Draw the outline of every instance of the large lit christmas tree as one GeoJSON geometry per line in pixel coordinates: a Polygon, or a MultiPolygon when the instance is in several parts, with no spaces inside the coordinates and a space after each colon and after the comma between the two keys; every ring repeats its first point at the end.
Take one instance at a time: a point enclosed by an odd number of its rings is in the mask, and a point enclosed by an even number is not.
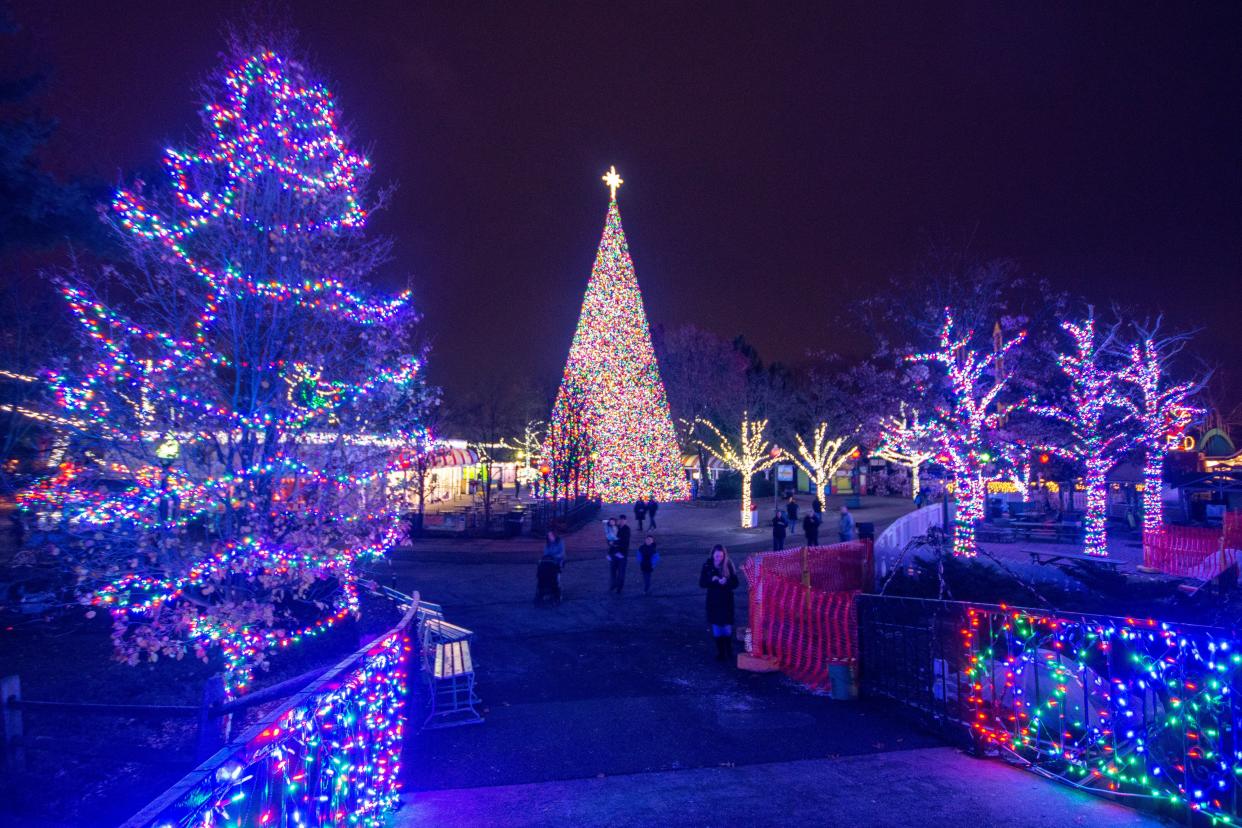
{"type": "Polygon", "coordinates": [[[118,655],[132,663],[221,651],[228,686],[239,691],[269,654],[318,633],[358,610],[354,563],[391,546],[400,535],[399,504],[389,480],[401,435],[416,427],[423,398],[419,357],[408,336],[413,314],[405,296],[368,298],[363,279],[388,254],[388,243],[364,236],[369,161],[349,148],[331,93],[300,64],[272,51],[239,52],[217,77],[203,115],[205,130],[195,150],[166,152],[167,186],[122,188],[112,203],[116,225],[131,248],[131,263],[114,271],[116,305],[94,298],[98,278],[66,280],[63,292],[91,351],[80,367],[48,373],[68,440],[60,475],[23,497],[24,506],[60,519],[85,601],[112,612],[118,655]]]}
{"type": "Polygon", "coordinates": [[[634,268],[626,242],[616,199],[616,188],[622,183],[614,168],[603,178],[612,190],[606,224],[584,298],[581,314],[549,425],[548,444],[555,485],[568,495],[593,493],[606,502],[629,502],[639,497],[678,501],[689,495],[667,401],[634,268]]]}

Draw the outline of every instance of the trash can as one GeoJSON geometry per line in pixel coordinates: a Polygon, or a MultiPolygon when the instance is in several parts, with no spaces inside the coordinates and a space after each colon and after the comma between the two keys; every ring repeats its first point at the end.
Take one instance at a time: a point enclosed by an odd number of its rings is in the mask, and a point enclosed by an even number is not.
{"type": "Polygon", "coordinates": [[[512,511],[507,513],[504,522],[504,531],[505,537],[514,537],[520,534],[523,521],[523,511],[512,511]]]}

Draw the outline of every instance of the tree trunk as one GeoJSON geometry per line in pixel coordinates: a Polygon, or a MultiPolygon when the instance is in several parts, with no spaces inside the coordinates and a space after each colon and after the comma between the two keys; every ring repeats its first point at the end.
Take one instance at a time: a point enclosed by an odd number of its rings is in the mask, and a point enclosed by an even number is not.
{"type": "Polygon", "coordinates": [[[1108,556],[1107,541],[1107,488],[1106,471],[1099,469],[1093,469],[1089,466],[1085,481],[1084,550],[1085,554],[1103,557],[1108,556]]]}
{"type": "Polygon", "coordinates": [[[954,538],[954,555],[972,557],[977,554],[976,530],[978,523],[984,518],[986,486],[979,476],[958,476],[955,495],[956,500],[954,538]]]}
{"type": "Polygon", "coordinates": [[[1163,526],[1162,499],[1163,473],[1164,454],[1149,447],[1146,452],[1146,459],[1144,469],[1143,514],[1144,532],[1158,531],[1163,526]]]}

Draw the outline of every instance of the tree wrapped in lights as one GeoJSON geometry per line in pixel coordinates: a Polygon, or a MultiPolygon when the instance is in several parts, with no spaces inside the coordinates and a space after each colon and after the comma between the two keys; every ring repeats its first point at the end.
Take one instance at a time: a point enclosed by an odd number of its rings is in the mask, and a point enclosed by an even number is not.
{"type": "Polygon", "coordinates": [[[393,545],[402,530],[391,475],[400,478],[397,451],[429,401],[408,332],[414,316],[406,297],[370,298],[365,291],[365,275],[388,257],[388,242],[364,237],[369,161],[349,148],[331,93],[300,64],[270,50],[235,51],[203,112],[205,131],[195,151],[168,150],[164,160],[170,186],[122,188],[111,205],[115,221],[130,246],[132,266],[116,272],[117,294],[134,298],[128,312],[103,303],[79,283],[66,281],[62,291],[93,352],[81,369],[49,372],[53,395],[73,433],[74,457],[58,478],[26,495],[24,506],[55,512],[81,537],[72,551],[87,601],[112,612],[118,654],[132,663],[222,649],[229,687],[240,690],[269,653],[318,633],[358,610],[353,564],[393,545]]]}
{"type": "Polygon", "coordinates": [[[741,474],[741,523],[744,528],[749,528],[752,509],[751,483],[754,475],[769,468],[777,462],[782,453],[765,438],[768,420],[751,421],[748,412],[743,412],[738,440],[735,446],[712,422],[703,422],[715,435],[717,439],[716,445],[700,442],[701,446],[727,466],[741,474]]]}
{"type": "Polygon", "coordinates": [[[912,498],[917,498],[921,489],[919,470],[923,464],[935,458],[936,452],[932,450],[927,424],[921,421],[919,411],[914,407],[901,402],[898,414],[885,417],[880,421],[881,441],[874,454],[885,460],[907,468],[910,476],[912,498]]]}
{"type": "Polygon", "coordinates": [[[1160,321],[1159,317],[1150,325],[1136,325],[1137,340],[1125,351],[1126,363],[1120,378],[1132,387],[1135,398],[1127,401],[1139,431],[1138,443],[1144,450],[1143,524],[1145,532],[1158,531],[1163,523],[1162,498],[1164,462],[1171,444],[1202,412],[1188,404],[1188,400],[1201,389],[1203,382],[1170,383],[1168,377],[1169,362],[1184,346],[1187,340],[1185,335],[1159,336],[1160,321]]]}
{"type": "Polygon", "coordinates": [[[937,450],[937,458],[949,471],[954,485],[955,511],[954,551],[956,555],[973,556],[978,553],[975,537],[977,525],[984,517],[986,498],[986,470],[994,460],[991,448],[995,431],[1011,408],[1004,413],[995,406],[1011,375],[996,368],[996,364],[1025,339],[1025,331],[1006,341],[998,340],[991,352],[984,353],[970,347],[973,330],[959,335],[950,309],[946,308],[936,350],[907,356],[907,361],[940,364],[946,372],[947,392],[934,406],[935,417],[926,424],[931,443],[937,450]],[[985,378],[990,374],[993,381],[989,384],[985,378]]]}
{"type": "Polygon", "coordinates": [[[850,458],[857,446],[853,439],[854,434],[829,437],[829,426],[827,422],[820,422],[816,428],[808,445],[801,434],[795,434],[796,454],[788,453],[791,458],[813,482],[817,498],[824,498],[832,477],[850,458]]]}
{"type": "Polygon", "coordinates": [[[604,231],[584,297],[581,313],[548,428],[548,453],[557,485],[569,493],[591,492],[606,502],[630,502],[640,497],[655,497],[661,500],[681,500],[689,496],[675,433],[615,195],[621,180],[613,169],[604,178],[612,192],[604,231]]]}
{"type": "Polygon", "coordinates": [[[1092,311],[1082,323],[1065,321],[1060,325],[1072,342],[1071,350],[1057,354],[1056,363],[1070,383],[1065,399],[1057,404],[1032,406],[1032,412],[1055,420],[1068,432],[1069,440],[1037,448],[1083,465],[1086,497],[1084,551],[1090,555],[1107,556],[1107,474],[1125,454],[1133,448],[1134,441],[1127,428],[1124,399],[1120,387],[1121,374],[1106,362],[1116,334],[1115,326],[1102,336],[1097,335],[1095,316],[1092,311]]]}

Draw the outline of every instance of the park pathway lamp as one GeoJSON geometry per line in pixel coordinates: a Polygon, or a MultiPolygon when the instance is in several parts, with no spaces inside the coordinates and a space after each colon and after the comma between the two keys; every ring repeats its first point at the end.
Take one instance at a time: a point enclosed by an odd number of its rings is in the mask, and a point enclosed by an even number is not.
{"type": "Polygon", "coordinates": [[[769,452],[770,457],[773,465],[771,472],[774,502],[774,508],[780,510],[779,485],[778,480],[779,472],[774,464],[779,460],[784,451],[777,445],[773,445],[769,452]]]}
{"type": "Polygon", "coordinates": [[[551,492],[553,503],[555,503],[555,491],[549,491],[549,480],[552,469],[548,462],[544,461],[539,468],[539,472],[542,478],[542,494],[544,499],[547,499],[551,492]]]}
{"type": "Polygon", "coordinates": [[[180,456],[180,443],[169,433],[155,449],[155,455],[161,467],[161,491],[159,505],[159,517],[161,524],[166,520],[168,513],[167,495],[169,479],[169,472],[180,456]]]}

